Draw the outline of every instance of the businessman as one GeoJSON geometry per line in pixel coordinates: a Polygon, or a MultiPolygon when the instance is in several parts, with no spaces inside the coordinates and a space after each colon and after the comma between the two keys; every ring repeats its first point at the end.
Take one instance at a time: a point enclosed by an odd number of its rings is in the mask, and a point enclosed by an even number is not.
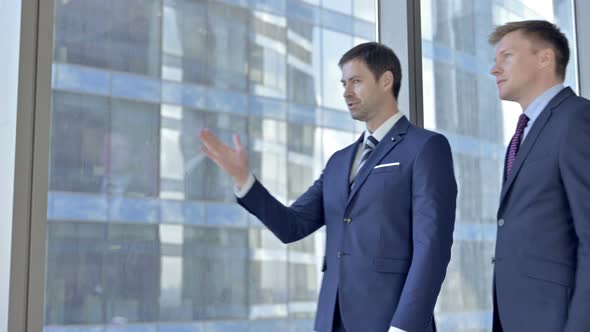
{"type": "Polygon", "coordinates": [[[497,237],[494,272],[494,331],[523,332],[590,331],[590,101],[575,95],[570,88],[563,85],[569,54],[568,41],[555,25],[545,21],[511,22],[496,28],[489,38],[490,43],[495,45],[495,64],[492,69],[501,99],[519,103],[523,110],[506,154],[504,178],[497,217],[497,237]]]}
{"type": "Polygon", "coordinates": [[[282,205],[253,176],[248,169],[247,157],[238,137],[234,136],[234,149],[222,143],[207,128],[201,132],[204,153],[231,175],[236,185],[239,204],[256,216],[283,242],[288,243],[301,239],[326,225],[326,247],[323,268],[324,274],[320,292],[315,325],[316,331],[380,332],[395,331],[419,332],[435,331],[433,310],[450,258],[457,192],[449,143],[442,135],[415,127],[398,111],[397,100],[401,83],[401,67],[397,56],[386,46],[371,42],[356,46],[343,55],[339,63],[342,74],[343,96],[352,118],[366,123],[366,130],[357,141],[332,155],[320,176],[310,188],[289,207],[282,205]]]}

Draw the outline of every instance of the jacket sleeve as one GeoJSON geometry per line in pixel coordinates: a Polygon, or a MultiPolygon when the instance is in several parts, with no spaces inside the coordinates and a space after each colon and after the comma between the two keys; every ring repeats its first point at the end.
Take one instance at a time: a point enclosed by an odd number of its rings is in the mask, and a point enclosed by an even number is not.
{"type": "Polygon", "coordinates": [[[409,332],[424,331],[431,324],[434,307],[443,282],[450,259],[456,207],[457,187],[454,175],[452,156],[449,144],[445,137],[439,134],[435,134],[429,138],[415,159],[412,177],[412,232],[413,248],[412,261],[396,312],[394,314],[391,325],[409,332]]]}
{"type": "Polygon", "coordinates": [[[323,192],[323,173],[306,192],[301,196],[289,207],[286,206],[281,203],[267,191],[257,179],[244,197],[237,199],[238,203],[255,216],[284,243],[290,243],[301,239],[307,236],[324,225],[323,192]]]}
{"type": "Polygon", "coordinates": [[[577,258],[577,266],[575,278],[575,282],[568,313],[568,317],[564,331],[568,332],[581,331],[590,331],[590,315],[588,315],[588,308],[590,304],[590,204],[588,200],[590,194],[590,102],[586,102],[574,112],[574,116],[570,119],[569,124],[560,147],[559,167],[569,206],[574,228],[578,239],[577,258]]]}

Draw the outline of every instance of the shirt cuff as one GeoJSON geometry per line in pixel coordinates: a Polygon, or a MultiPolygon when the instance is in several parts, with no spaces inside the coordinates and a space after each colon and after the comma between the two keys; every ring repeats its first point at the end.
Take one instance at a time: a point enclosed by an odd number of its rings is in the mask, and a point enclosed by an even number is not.
{"type": "Polygon", "coordinates": [[[241,188],[234,186],[234,193],[237,198],[242,199],[250,190],[253,186],[256,180],[253,174],[251,173],[250,172],[246,181],[242,186],[241,188]]]}
{"type": "Polygon", "coordinates": [[[394,326],[390,326],[389,330],[387,331],[390,332],[407,332],[403,330],[395,327],[394,326]]]}

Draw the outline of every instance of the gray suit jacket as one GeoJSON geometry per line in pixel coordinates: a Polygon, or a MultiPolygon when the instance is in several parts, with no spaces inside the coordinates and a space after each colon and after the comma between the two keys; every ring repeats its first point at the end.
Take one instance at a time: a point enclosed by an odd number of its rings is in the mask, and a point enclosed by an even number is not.
{"type": "Polygon", "coordinates": [[[495,258],[494,286],[497,305],[496,310],[505,331],[531,332],[590,331],[590,101],[575,95],[571,88],[565,88],[554,97],[539,116],[521,146],[511,172],[503,185],[498,213],[498,228],[495,258]]]}

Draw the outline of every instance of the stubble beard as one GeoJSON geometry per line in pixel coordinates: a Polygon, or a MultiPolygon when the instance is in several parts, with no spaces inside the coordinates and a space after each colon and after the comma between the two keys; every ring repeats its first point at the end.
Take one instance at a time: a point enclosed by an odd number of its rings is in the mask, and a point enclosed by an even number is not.
{"type": "Polygon", "coordinates": [[[352,119],[364,122],[366,122],[368,118],[368,113],[364,108],[360,108],[356,110],[350,110],[351,115],[352,119]]]}

